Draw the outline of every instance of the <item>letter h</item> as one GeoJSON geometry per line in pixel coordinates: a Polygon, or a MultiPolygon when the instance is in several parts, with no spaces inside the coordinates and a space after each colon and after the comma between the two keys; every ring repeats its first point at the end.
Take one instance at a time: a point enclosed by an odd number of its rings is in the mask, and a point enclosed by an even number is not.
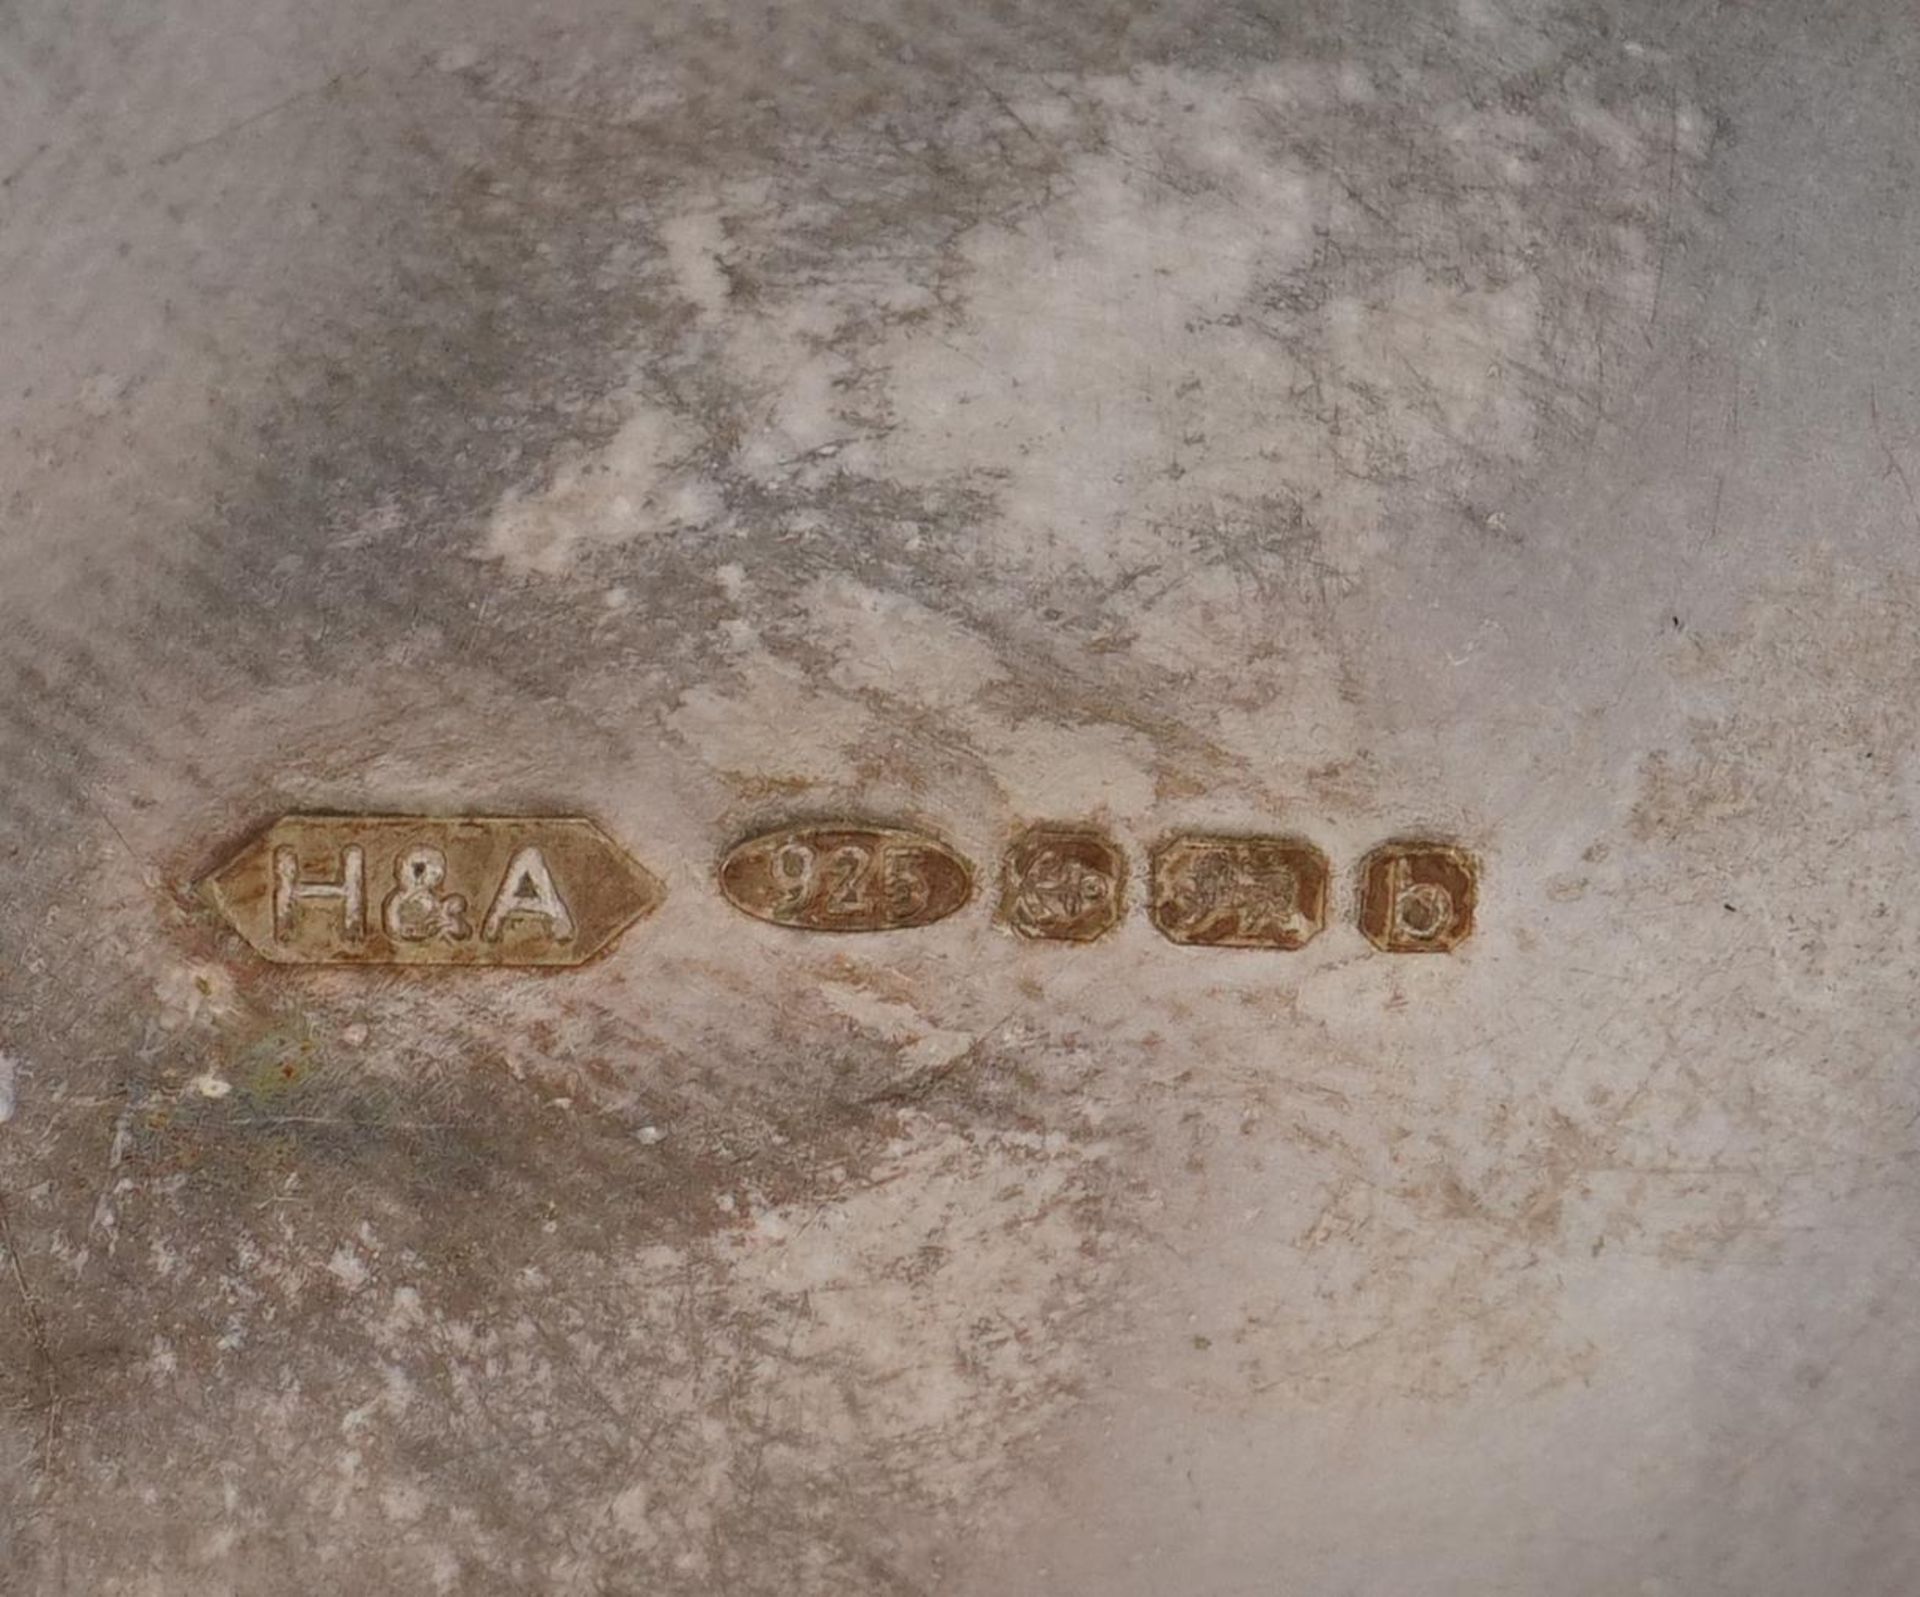
{"type": "Polygon", "coordinates": [[[343,937],[350,942],[359,942],[365,937],[365,862],[362,848],[350,845],[341,851],[341,874],[338,881],[301,879],[298,857],[293,847],[282,846],[275,849],[273,911],[275,936],[280,942],[292,939],[297,911],[306,903],[340,903],[343,937]]]}

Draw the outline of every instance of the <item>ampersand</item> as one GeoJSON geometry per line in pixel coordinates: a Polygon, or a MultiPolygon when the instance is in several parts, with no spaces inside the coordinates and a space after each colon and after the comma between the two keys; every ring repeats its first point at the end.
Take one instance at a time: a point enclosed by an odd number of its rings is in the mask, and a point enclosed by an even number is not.
{"type": "Polygon", "coordinates": [[[456,894],[441,895],[437,891],[446,874],[445,855],[431,846],[418,846],[403,853],[394,864],[396,887],[383,901],[383,924],[389,936],[400,941],[423,942],[439,937],[455,941],[467,938],[472,931],[466,919],[466,897],[456,894]]]}

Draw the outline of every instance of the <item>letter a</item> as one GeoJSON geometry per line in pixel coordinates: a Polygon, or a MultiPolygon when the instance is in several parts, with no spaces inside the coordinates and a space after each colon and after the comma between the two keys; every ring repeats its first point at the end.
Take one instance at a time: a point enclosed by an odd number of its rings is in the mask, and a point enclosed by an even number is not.
{"type": "Polygon", "coordinates": [[[574,935],[574,923],[569,909],[559,895],[541,850],[531,846],[520,849],[510,861],[498,892],[485,917],[482,930],[484,940],[498,942],[508,919],[524,916],[544,919],[548,924],[548,935],[557,941],[567,941],[574,935]]]}

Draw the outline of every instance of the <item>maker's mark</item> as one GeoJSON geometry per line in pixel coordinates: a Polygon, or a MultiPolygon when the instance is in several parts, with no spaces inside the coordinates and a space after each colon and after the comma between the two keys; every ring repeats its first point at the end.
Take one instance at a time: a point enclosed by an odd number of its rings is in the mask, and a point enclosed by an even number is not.
{"type": "Polygon", "coordinates": [[[663,885],[589,820],[579,817],[439,817],[300,815],[284,817],[212,876],[206,890],[237,931],[265,958],[285,963],[433,965],[576,965],[592,957],[634,921],[656,909],[666,894],[663,885]]]}

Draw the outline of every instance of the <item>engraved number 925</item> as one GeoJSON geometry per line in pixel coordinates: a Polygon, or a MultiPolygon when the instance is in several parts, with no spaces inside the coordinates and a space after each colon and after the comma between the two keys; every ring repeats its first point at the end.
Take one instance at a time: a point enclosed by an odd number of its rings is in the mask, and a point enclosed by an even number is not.
{"type": "Polygon", "coordinates": [[[889,920],[909,920],[927,909],[933,888],[917,851],[882,844],[842,843],[823,851],[806,842],[791,839],[776,850],[769,864],[777,895],[770,907],[773,915],[784,920],[834,921],[880,915],[889,920]]]}

